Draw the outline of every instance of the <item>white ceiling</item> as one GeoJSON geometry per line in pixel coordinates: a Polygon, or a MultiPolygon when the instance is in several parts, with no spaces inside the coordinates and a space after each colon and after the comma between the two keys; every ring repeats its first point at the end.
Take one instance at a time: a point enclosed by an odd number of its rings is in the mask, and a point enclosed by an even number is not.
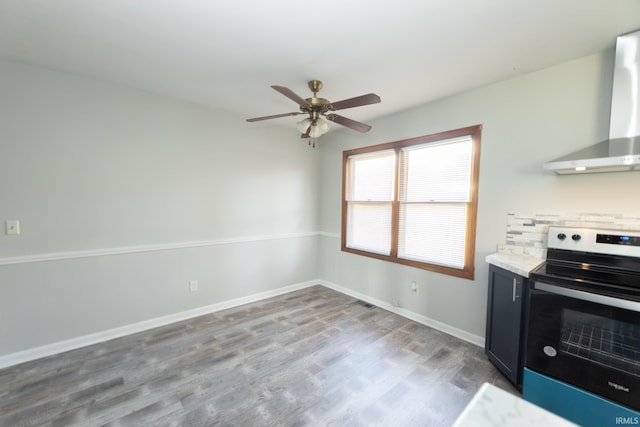
{"type": "MultiPolygon", "coordinates": [[[[335,101],[375,91],[383,103],[344,111],[340,114],[362,121],[389,114],[442,97],[608,49],[613,49],[616,36],[640,28],[640,0],[325,0],[321,2],[283,0],[0,0],[0,59],[19,61],[107,80],[185,100],[205,104],[250,117],[297,111],[297,104],[270,88],[271,84],[286,86],[304,98],[311,96],[305,83],[312,78],[324,81],[324,87],[319,96],[335,101]]],[[[289,117],[268,122],[274,125],[297,120],[289,117]]]]}

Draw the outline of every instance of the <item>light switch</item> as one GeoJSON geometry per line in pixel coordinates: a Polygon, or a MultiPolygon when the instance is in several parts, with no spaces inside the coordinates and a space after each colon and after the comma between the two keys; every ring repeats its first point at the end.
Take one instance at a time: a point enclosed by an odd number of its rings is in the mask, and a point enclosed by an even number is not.
{"type": "Polygon", "coordinates": [[[6,229],[6,234],[9,235],[19,235],[20,233],[19,221],[17,220],[7,220],[5,221],[6,229]]]}

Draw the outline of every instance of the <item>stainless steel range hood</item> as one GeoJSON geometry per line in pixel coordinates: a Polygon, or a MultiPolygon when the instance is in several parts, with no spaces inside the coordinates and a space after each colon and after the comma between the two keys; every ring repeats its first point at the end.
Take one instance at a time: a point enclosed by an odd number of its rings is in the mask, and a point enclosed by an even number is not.
{"type": "Polygon", "coordinates": [[[605,172],[634,171],[640,171],[640,31],[617,37],[613,84],[609,139],[581,150],[543,164],[543,169],[560,174],[571,174],[605,172]]]}

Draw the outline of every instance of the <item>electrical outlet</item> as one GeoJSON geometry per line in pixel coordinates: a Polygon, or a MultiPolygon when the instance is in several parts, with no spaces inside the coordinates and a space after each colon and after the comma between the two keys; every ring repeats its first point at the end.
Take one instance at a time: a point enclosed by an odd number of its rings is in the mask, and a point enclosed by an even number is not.
{"type": "Polygon", "coordinates": [[[194,292],[198,291],[198,282],[197,280],[193,280],[189,282],[189,288],[190,292],[194,292]]]}
{"type": "Polygon", "coordinates": [[[415,280],[411,282],[411,287],[412,291],[416,294],[419,294],[419,287],[415,280]]]}
{"type": "Polygon", "coordinates": [[[20,234],[20,230],[19,221],[17,220],[7,220],[5,221],[6,233],[8,235],[18,235],[20,234]]]}

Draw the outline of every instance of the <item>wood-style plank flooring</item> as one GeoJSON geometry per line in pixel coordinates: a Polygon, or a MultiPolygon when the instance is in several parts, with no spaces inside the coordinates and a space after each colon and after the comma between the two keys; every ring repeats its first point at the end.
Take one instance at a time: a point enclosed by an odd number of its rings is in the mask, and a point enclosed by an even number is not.
{"type": "Polygon", "coordinates": [[[315,286],[280,296],[0,370],[0,426],[255,426],[450,426],[483,382],[490,382],[513,393],[518,393],[486,359],[483,349],[377,307],[368,307],[353,298],[321,286],[315,286]]]}

